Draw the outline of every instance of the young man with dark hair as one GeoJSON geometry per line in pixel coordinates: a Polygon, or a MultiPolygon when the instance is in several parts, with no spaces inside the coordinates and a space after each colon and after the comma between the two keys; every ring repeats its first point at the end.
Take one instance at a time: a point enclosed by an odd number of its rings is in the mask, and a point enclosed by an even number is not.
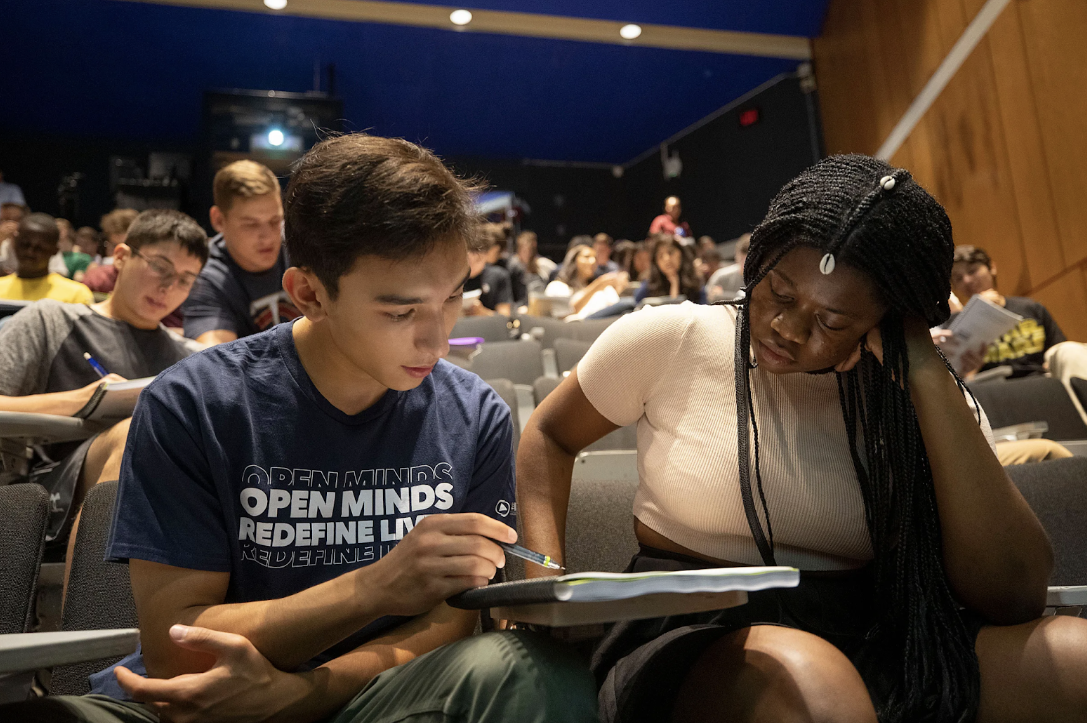
{"type": "Polygon", "coordinates": [[[285,274],[284,287],[305,318],[207,351],[181,362],[145,389],[133,420],[107,555],[128,562],[141,631],[142,652],[94,678],[94,689],[147,704],[92,697],[54,699],[75,721],[188,720],[381,721],[595,721],[597,693],[586,668],[551,640],[522,631],[471,636],[478,614],[446,606],[448,596],[485,584],[505,562],[499,543],[516,540],[510,408],[478,377],[443,360],[469,271],[466,243],[477,231],[471,191],[430,153],[408,142],[359,134],[335,137],[317,144],[297,165],[286,193],[286,239],[294,265],[285,274]]]}
{"type": "Polygon", "coordinates": [[[219,170],[213,181],[214,206],[210,210],[211,225],[219,234],[210,240],[210,259],[182,310],[185,335],[207,344],[216,344],[255,334],[279,323],[297,318],[299,313],[282,286],[283,274],[290,265],[282,242],[283,210],[279,180],[269,168],[253,161],[245,160],[232,163],[219,170]]]}
{"type": "Polygon", "coordinates": [[[506,239],[505,232],[499,224],[485,224],[478,231],[478,240],[468,252],[470,275],[465,283],[464,292],[480,291],[480,296],[465,310],[465,314],[471,316],[510,315],[514,298],[511,272],[494,262],[500,255],[506,239]]]}
{"type": "Polygon", "coordinates": [[[55,220],[49,215],[42,213],[32,213],[21,221],[10,245],[16,261],[16,273],[0,278],[0,298],[21,301],[36,301],[46,298],[68,303],[90,303],[94,300],[91,291],[83,284],[66,278],[58,273],[50,271],[50,261],[58,252],[59,230],[55,220]]]}
{"type": "MultiPolygon", "coordinates": [[[[142,213],[133,224],[127,242],[116,247],[114,264],[118,272],[115,291],[107,300],[95,305],[60,303],[52,299],[41,300],[14,314],[0,329],[0,407],[1,411],[74,415],[91,399],[103,381],[83,356],[87,352],[110,373],[106,381],[155,376],[200,347],[164,329],[159,321],[182,302],[207,256],[206,235],[197,223],[177,210],[153,210],[142,213]]],[[[77,509],[87,489],[101,480],[117,479],[128,427],[127,420],[85,441],[51,446],[30,464],[30,479],[45,486],[51,495],[51,517],[47,540],[61,542],[72,510],[77,509]]]]}
{"type": "Polygon", "coordinates": [[[1035,300],[1024,297],[1006,297],[996,290],[996,266],[985,250],[974,246],[964,245],[955,248],[951,282],[952,291],[964,306],[976,294],[1025,318],[1016,327],[988,346],[982,355],[973,354],[968,357],[975,362],[958,371],[967,378],[978,372],[999,366],[1009,366],[1012,370],[1011,377],[1045,374],[1045,352],[1056,344],[1066,341],[1065,335],[1044,306],[1035,300]]]}

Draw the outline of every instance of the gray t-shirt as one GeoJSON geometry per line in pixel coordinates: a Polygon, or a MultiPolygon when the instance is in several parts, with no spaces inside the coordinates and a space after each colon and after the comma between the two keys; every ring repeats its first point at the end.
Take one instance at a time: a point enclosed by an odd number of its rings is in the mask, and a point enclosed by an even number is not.
{"type": "Polygon", "coordinates": [[[81,304],[68,304],[46,299],[32,304],[11,317],[0,329],[0,395],[17,396],[66,391],[81,388],[97,380],[98,375],[82,355],[89,352],[107,371],[132,379],[154,376],[203,347],[168,330],[162,325],[152,330],[139,329],[125,322],[108,318],[81,304]]]}
{"type": "Polygon", "coordinates": [[[705,288],[708,302],[712,303],[721,300],[730,300],[735,298],[739,290],[744,287],[743,271],[739,264],[734,263],[717,270],[710,278],[705,288]]]}

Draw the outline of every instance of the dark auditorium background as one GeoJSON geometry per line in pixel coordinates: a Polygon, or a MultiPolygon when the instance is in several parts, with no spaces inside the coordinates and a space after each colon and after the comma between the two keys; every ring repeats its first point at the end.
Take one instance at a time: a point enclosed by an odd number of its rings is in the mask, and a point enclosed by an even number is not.
{"type": "MultiPolygon", "coordinates": [[[[617,238],[641,239],[667,195],[679,195],[692,228],[723,242],[751,230],[782,183],[826,153],[875,152],[985,0],[769,0],[742,3],[705,0],[684,3],[485,0],[474,8],[810,38],[813,58],[804,60],[558,39],[292,15],[305,1],[271,12],[257,0],[142,2],[127,0],[38,0],[6,3],[2,15],[9,70],[0,81],[0,171],[23,189],[33,210],[61,213],[58,184],[80,173],[75,225],[92,225],[115,204],[111,165],[121,161],[147,173],[150,153],[188,160],[180,207],[207,226],[212,166],[203,127],[204,92],[233,88],[331,96],[342,101],[342,129],[405,137],[434,149],[462,173],[484,176],[495,189],[514,192],[530,209],[523,226],[539,233],[541,250],[558,258],[572,235],[605,231],[617,238]],[[677,153],[683,164],[678,177],[666,178],[661,158],[677,153]]],[[[999,266],[1002,292],[1036,298],[1049,308],[1070,339],[1087,341],[1087,135],[1082,130],[1087,111],[1087,4],[1081,0],[1012,0],[891,160],[912,172],[948,208],[958,242],[985,247],[999,266]]]]}

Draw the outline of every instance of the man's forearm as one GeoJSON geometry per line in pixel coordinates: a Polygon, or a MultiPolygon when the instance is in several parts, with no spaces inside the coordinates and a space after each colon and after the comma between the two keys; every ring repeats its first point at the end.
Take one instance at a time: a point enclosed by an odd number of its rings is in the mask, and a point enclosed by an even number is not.
{"type": "Polygon", "coordinates": [[[361,568],[322,584],[281,599],[246,603],[222,604],[199,609],[190,609],[192,615],[182,623],[238,634],[248,638],[261,653],[279,669],[289,671],[346,638],[365,625],[386,614],[372,587],[366,584],[367,568],[361,568]]]}
{"type": "Polygon", "coordinates": [[[0,411],[48,414],[70,416],[78,412],[85,402],[78,397],[78,390],[70,392],[56,392],[24,396],[0,396],[0,411]]]}
{"type": "Polygon", "coordinates": [[[474,611],[458,610],[442,604],[427,614],[419,617],[311,671],[299,674],[308,684],[309,694],[285,708],[270,720],[294,723],[302,723],[323,719],[340,710],[358,694],[372,679],[384,671],[412,660],[441,646],[472,635],[478,613],[474,611]]]}
{"type": "Polygon", "coordinates": [[[362,627],[388,613],[377,591],[381,588],[371,582],[371,568],[361,568],[285,598],[244,603],[189,605],[169,619],[156,618],[153,611],[170,609],[170,605],[159,602],[186,597],[192,599],[221,600],[225,595],[229,577],[225,573],[210,584],[204,574],[178,575],[178,569],[135,559],[131,563],[134,588],[141,593],[138,598],[151,597],[142,607],[141,624],[145,660],[149,671],[156,678],[206,670],[213,663],[210,659],[175,646],[169,639],[168,630],[174,624],[180,623],[244,636],[277,668],[289,671],[347,637],[362,627]],[[197,585],[202,586],[195,596],[192,587],[197,585]]]}

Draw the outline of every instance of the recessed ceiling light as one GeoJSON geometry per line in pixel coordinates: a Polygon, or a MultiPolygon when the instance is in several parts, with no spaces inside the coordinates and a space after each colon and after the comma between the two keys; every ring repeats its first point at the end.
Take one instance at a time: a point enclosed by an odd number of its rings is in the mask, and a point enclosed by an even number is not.
{"type": "Polygon", "coordinates": [[[263,0],[265,6],[270,9],[277,10],[281,10],[285,8],[287,4],[287,0],[263,0]]]}
{"type": "Polygon", "coordinates": [[[456,9],[450,15],[450,20],[454,25],[463,26],[471,22],[473,15],[468,9],[456,9]]]}
{"type": "Polygon", "coordinates": [[[628,40],[633,40],[639,37],[642,32],[642,28],[636,24],[627,24],[620,29],[619,33],[622,38],[628,40]]]}

